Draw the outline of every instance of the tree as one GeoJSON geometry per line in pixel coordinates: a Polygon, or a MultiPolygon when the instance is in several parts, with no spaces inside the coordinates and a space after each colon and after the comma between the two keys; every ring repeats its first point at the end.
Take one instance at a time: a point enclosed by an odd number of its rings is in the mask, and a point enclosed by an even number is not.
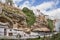
{"type": "Polygon", "coordinates": [[[48,27],[49,27],[51,32],[53,32],[54,27],[53,24],[53,20],[48,19],[47,22],[48,20],[48,27]]]}
{"type": "Polygon", "coordinates": [[[52,35],[53,36],[49,39],[52,40],[60,40],[60,33],[59,33],[52,35]]]}
{"type": "Polygon", "coordinates": [[[27,17],[26,21],[28,25],[29,26],[30,26],[34,24],[36,18],[32,10],[28,9],[29,8],[24,7],[22,11],[27,15],[27,17]]]}

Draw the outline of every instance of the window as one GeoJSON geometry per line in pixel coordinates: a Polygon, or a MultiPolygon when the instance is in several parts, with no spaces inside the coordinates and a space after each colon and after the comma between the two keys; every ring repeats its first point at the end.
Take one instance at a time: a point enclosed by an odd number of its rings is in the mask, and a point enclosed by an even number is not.
{"type": "Polygon", "coordinates": [[[7,33],[6,29],[4,29],[4,35],[8,34],[7,33]]]}
{"type": "Polygon", "coordinates": [[[9,36],[13,36],[13,33],[9,33],[9,36]]]}

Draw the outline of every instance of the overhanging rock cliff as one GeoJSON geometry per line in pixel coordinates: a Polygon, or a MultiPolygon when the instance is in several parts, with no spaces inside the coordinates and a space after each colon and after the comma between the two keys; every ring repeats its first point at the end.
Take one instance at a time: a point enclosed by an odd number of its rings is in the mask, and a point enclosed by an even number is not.
{"type": "Polygon", "coordinates": [[[27,27],[26,19],[26,15],[19,9],[12,6],[0,3],[0,22],[4,23],[8,23],[9,25],[8,29],[9,28],[15,28],[13,29],[17,28],[15,29],[22,27],[27,27]]]}

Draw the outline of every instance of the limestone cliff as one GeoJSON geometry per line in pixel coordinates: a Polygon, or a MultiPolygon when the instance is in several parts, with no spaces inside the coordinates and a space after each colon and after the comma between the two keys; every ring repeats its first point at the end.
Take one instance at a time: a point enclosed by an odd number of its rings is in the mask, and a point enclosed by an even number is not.
{"type": "Polygon", "coordinates": [[[54,21],[48,18],[45,17],[48,15],[45,15],[42,13],[43,14],[36,17],[36,21],[33,26],[30,27],[32,27],[32,31],[39,31],[48,32],[52,31],[50,32],[55,31],[54,28],[54,21]]]}
{"type": "Polygon", "coordinates": [[[15,7],[5,4],[0,3],[0,22],[6,23],[7,21],[9,24],[9,28],[17,28],[15,29],[22,27],[27,27],[26,19],[26,15],[19,9],[15,7]]]}

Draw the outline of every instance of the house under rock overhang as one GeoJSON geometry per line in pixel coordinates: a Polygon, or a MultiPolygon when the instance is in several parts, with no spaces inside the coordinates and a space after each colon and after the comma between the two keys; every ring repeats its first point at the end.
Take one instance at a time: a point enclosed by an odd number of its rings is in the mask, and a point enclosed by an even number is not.
{"type": "Polygon", "coordinates": [[[9,28],[13,28],[16,29],[14,28],[19,29],[21,27],[27,27],[26,19],[26,15],[19,9],[15,7],[1,3],[0,4],[0,10],[1,8],[0,12],[1,10],[0,17],[0,22],[6,23],[7,21],[9,24],[9,28]]]}

